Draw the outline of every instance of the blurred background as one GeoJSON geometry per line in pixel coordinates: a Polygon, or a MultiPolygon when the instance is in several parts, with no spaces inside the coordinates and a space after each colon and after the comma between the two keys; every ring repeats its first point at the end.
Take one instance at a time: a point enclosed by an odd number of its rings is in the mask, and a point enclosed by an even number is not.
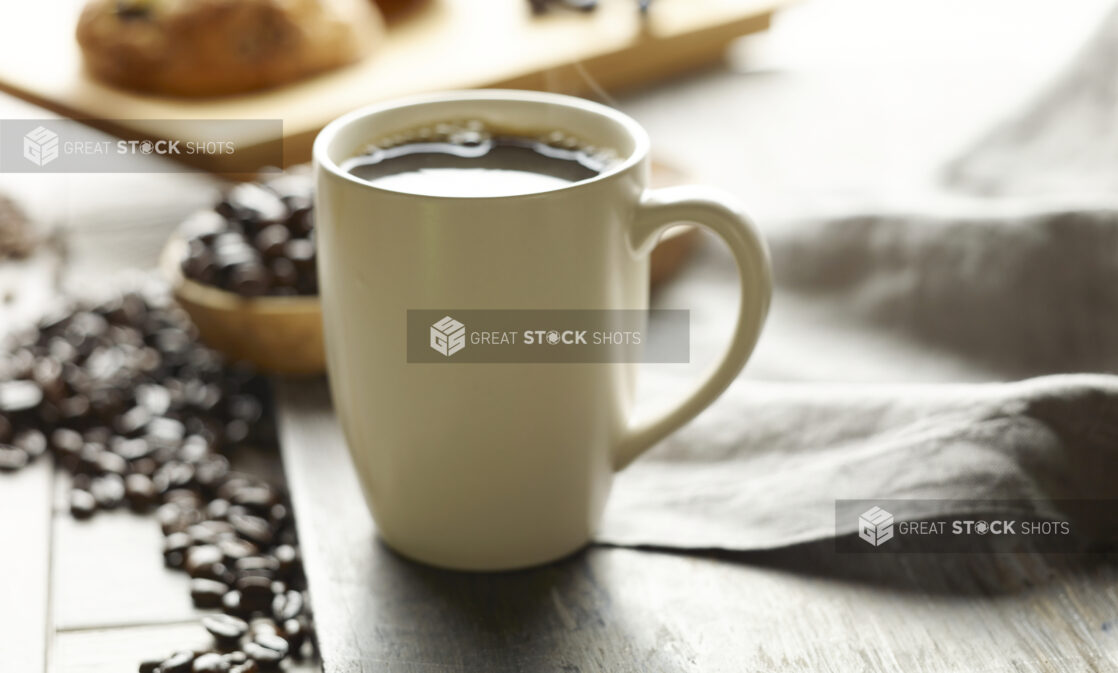
{"type": "MultiPolygon", "coordinates": [[[[614,82],[605,88],[588,79],[583,94],[621,108],[650,129],[659,157],[672,161],[697,181],[712,182],[736,192],[766,226],[781,216],[826,208],[855,199],[906,199],[935,187],[936,170],[1003,118],[1038,94],[1039,87],[1060,70],[1100,23],[1110,2],[1083,0],[1054,8],[1050,3],[994,0],[978,3],[960,1],[812,0],[784,4],[773,14],[771,29],[733,41],[723,60],[691,73],[633,87],[614,82]]],[[[108,246],[114,253],[152,262],[164,235],[193,209],[213,203],[219,183],[202,174],[40,175],[29,173],[0,175],[0,189],[19,200],[37,227],[73,232],[76,251],[93,235],[127,244],[108,246]]],[[[52,6],[53,21],[31,25],[19,21],[22,9],[5,7],[4,31],[33,36],[55,33],[47,43],[72,38],[74,14],[52,6]]],[[[0,97],[0,116],[11,119],[48,117],[50,113],[11,94],[0,97]]],[[[19,58],[7,49],[0,72],[35,73],[41,62],[54,63],[53,55],[28,53],[19,58]]],[[[467,3],[473,13],[519,11],[515,2],[467,3]]],[[[421,71],[456,58],[454,53],[432,51],[413,67],[421,71]]],[[[144,105],[117,108],[119,118],[143,117],[144,105]]],[[[403,30],[422,17],[406,16],[388,30],[403,30]]],[[[540,16],[535,21],[578,21],[560,10],[560,17],[540,16]]],[[[649,11],[668,10],[675,0],[661,0],[649,11]]],[[[421,5],[413,10],[417,15],[432,9],[421,5]]]]}

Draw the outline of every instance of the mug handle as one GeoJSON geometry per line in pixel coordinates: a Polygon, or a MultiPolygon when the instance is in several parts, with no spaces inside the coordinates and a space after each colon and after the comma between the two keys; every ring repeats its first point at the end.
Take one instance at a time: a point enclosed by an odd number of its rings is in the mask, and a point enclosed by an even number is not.
{"type": "Polygon", "coordinates": [[[614,455],[614,470],[623,469],[646,450],[693,418],[720,396],[743,368],[755,347],[767,314],[772,294],[771,264],[767,248],[755,225],[729,194],[713,188],[697,186],[677,186],[645,191],[628,232],[629,247],[638,255],[650,254],[664,231],[674,224],[691,221],[716,234],[724,240],[735,258],[740,280],[740,305],[732,339],[721,359],[701,384],[683,399],[675,408],[630,429],[614,455]]]}

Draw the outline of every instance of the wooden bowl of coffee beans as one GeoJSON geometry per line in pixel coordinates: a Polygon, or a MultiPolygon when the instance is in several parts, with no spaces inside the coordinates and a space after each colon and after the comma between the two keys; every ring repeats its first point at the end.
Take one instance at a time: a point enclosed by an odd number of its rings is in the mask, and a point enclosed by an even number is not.
{"type": "Polygon", "coordinates": [[[199,211],[187,218],[165,246],[160,264],[171,283],[175,299],[192,318],[204,343],[235,360],[245,360],[264,372],[289,375],[316,375],[325,371],[321,310],[317,292],[316,259],[313,238],[312,182],[308,171],[297,170],[259,181],[240,183],[230,188],[215,208],[199,211]]]}

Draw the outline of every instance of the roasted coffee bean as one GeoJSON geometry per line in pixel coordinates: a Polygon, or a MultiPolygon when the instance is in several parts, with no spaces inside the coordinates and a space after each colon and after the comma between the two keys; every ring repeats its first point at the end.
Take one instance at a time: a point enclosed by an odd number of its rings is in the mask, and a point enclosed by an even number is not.
{"type": "Polygon", "coordinates": [[[152,660],[141,662],[139,666],[139,673],[159,673],[161,664],[164,660],[160,659],[158,660],[152,660]]]}
{"type": "Polygon", "coordinates": [[[101,445],[111,449],[108,445],[115,437],[111,429],[104,426],[93,426],[87,428],[83,431],[82,435],[86,443],[92,443],[101,445]]]}
{"type": "Polygon", "coordinates": [[[204,617],[202,621],[203,626],[213,636],[218,647],[224,650],[235,648],[238,644],[241,638],[247,634],[249,626],[245,621],[235,616],[222,614],[204,617]]]}
{"type": "Polygon", "coordinates": [[[245,243],[237,247],[228,246],[215,250],[215,262],[217,269],[218,284],[224,287],[228,287],[231,270],[240,265],[259,263],[258,254],[245,243]]]}
{"type": "Polygon", "coordinates": [[[255,236],[253,242],[258,251],[264,256],[270,259],[280,257],[284,251],[284,246],[291,237],[291,232],[284,224],[274,224],[261,229],[255,236]]]}
{"type": "Polygon", "coordinates": [[[192,214],[180,224],[179,232],[184,238],[205,240],[214,236],[225,230],[227,223],[225,218],[212,210],[201,210],[192,214]]]}
{"type": "Polygon", "coordinates": [[[286,657],[289,651],[289,646],[286,640],[274,632],[262,632],[254,634],[253,638],[253,642],[275,652],[279,653],[280,657],[286,657]]]}
{"type": "Polygon", "coordinates": [[[131,461],[135,461],[149,456],[152,452],[153,448],[147,441],[142,438],[127,439],[123,437],[118,437],[110,442],[111,450],[126,460],[131,461]]]}
{"type": "Polygon", "coordinates": [[[98,472],[119,475],[124,475],[128,470],[128,463],[123,457],[111,451],[102,451],[97,455],[96,466],[98,472]]]}
{"type": "Polygon", "coordinates": [[[179,447],[185,437],[185,428],[182,422],[175,419],[163,416],[152,417],[145,427],[145,439],[157,447],[164,446],[179,447]]]}
{"type": "Polygon", "coordinates": [[[235,419],[226,424],[224,431],[225,436],[227,441],[234,443],[240,443],[246,440],[249,435],[250,427],[248,423],[239,419],[235,419]]]}
{"type": "Polygon", "coordinates": [[[154,416],[150,410],[142,406],[136,406],[121,415],[117,416],[114,422],[114,428],[118,433],[128,436],[133,436],[141,432],[151,420],[154,416]]]}
{"type": "Polygon", "coordinates": [[[186,553],[184,563],[184,568],[191,577],[200,577],[212,575],[215,565],[222,563],[224,556],[220,548],[213,545],[192,546],[186,553]]]}
{"type": "Polygon", "coordinates": [[[242,608],[251,612],[263,611],[270,608],[273,596],[271,588],[271,581],[267,578],[255,576],[241,576],[236,580],[235,587],[241,594],[240,600],[242,608]]]}
{"type": "Polygon", "coordinates": [[[11,438],[11,444],[21,449],[28,454],[29,459],[33,460],[44,454],[47,449],[47,443],[46,436],[40,431],[36,429],[25,429],[14,434],[11,438]]]}
{"type": "Polygon", "coordinates": [[[257,663],[262,670],[276,670],[280,665],[286,655],[253,641],[245,644],[244,649],[245,653],[253,660],[257,663]]]}
{"type": "Polygon", "coordinates": [[[266,546],[272,542],[274,533],[270,524],[267,520],[257,516],[247,514],[229,513],[228,520],[238,535],[252,542],[266,546]]]}
{"type": "Polygon", "coordinates": [[[92,414],[96,416],[99,422],[111,427],[113,419],[127,409],[127,400],[123,391],[106,384],[99,384],[90,391],[88,395],[92,414]]]}
{"type": "Polygon", "coordinates": [[[176,653],[161,663],[159,669],[159,673],[191,673],[191,667],[195,657],[195,652],[185,650],[176,653]]]}
{"type": "Polygon", "coordinates": [[[290,653],[294,656],[298,657],[304,645],[307,641],[309,633],[306,623],[302,618],[293,618],[284,621],[280,635],[288,642],[290,653]]]}
{"type": "Polygon", "coordinates": [[[53,449],[62,453],[77,454],[85,443],[84,439],[81,434],[74,430],[66,428],[60,428],[53,431],[50,436],[50,442],[53,449]]]}
{"type": "MultiPolygon", "coordinates": [[[[133,473],[142,475],[150,479],[159,467],[159,463],[154,458],[148,457],[144,457],[130,462],[130,468],[133,473]]],[[[156,489],[156,496],[158,497],[158,492],[156,489]]],[[[153,483],[153,489],[155,488],[153,483]]]]}
{"type": "MultiPolygon", "coordinates": [[[[192,507],[192,504],[180,503],[168,498],[168,502],[156,509],[156,518],[160,524],[162,532],[167,535],[173,532],[184,531],[190,526],[201,521],[202,514],[192,507]]],[[[168,496],[173,492],[168,492],[168,496]]]]}
{"type": "Polygon", "coordinates": [[[125,477],[125,485],[126,497],[132,510],[136,512],[148,511],[158,503],[158,493],[151,479],[143,474],[130,474],[125,477]]]}
{"type": "Polygon", "coordinates": [[[213,455],[207,457],[196,465],[195,470],[195,480],[204,488],[211,488],[217,485],[229,472],[229,466],[228,459],[220,455],[213,455]]]}
{"type": "Polygon", "coordinates": [[[268,512],[268,515],[273,524],[278,527],[286,524],[289,520],[290,516],[287,508],[283,503],[278,503],[270,508],[268,512]]]}
{"type": "Polygon", "coordinates": [[[103,509],[114,509],[123,503],[125,496],[125,485],[124,480],[119,474],[106,474],[93,479],[91,486],[91,491],[99,507],[103,509]]]}
{"type": "Polygon", "coordinates": [[[284,544],[278,546],[273,550],[272,555],[278,564],[278,569],[281,575],[285,576],[289,576],[294,573],[302,573],[301,563],[298,552],[293,546],[284,544]]]}
{"type": "Polygon", "coordinates": [[[212,448],[209,442],[199,435],[188,435],[180,445],[178,451],[178,458],[183,461],[196,465],[209,457],[212,452],[212,448]]]}
{"type": "Polygon", "coordinates": [[[286,221],[286,225],[293,234],[297,236],[309,236],[313,231],[315,218],[314,217],[313,208],[308,204],[293,210],[286,221]]]}
{"type": "Polygon", "coordinates": [[[229,673],[257,673],[260,669],[258,664],[252,660],[247,660],[246,662],[238,664],[234,664],[231,668],[229,673]]]}
{"type": "Polygon", "coordinates": [[[265,295],[271,284],[271,278],[267,267],[258,261],[253,260],[232,265],[227,272],[228,286],[231,291],[246,297],[255,297],[265,295]]]}
{"type": "Polygon", "coordinates": [[[260,550],[257,546],[245,540],[236,537],[219,540],[216,545],[222,550],[226,564],[235,568],[235,563],[241,559],[257,554],[260,550]]]}
{"type": "Polygon", "coordinates": [[[271,274],[272,284],[271,289],[273,293],[284,288],[288,288],[295,289],[299,279],[298,271],[294,263],[285,257],[277,257],[268,261],[268,267],[271,274]]]}
{"type": "Polygon", "coordinates": [[[231,651],[233,652],[228,652],[223,655],[224,659],[231,665],[237,665],[246,663],[248,659],[247,655],[241,651],[231,651]]]}
{"type": "Polygon", "coordinates": [[[222,599],[222,609],[229,614],[241,617],[247,617],[251,615],[251,611],[247,610],[245,606],[242,604],[240,591],[232,590],[226,593],[222,599]]]}
{"type": "Polygon", "coordinates": [[[216,491],[216,497],[231,501],[236,493],[242,489],[254,485],[255,482],[244,474],[236,472],[230,472],[216,491]]]}
{"type": "Polygon", "coordinates": [[[296,267],[300,273],[314,269],[316,254],[314,245],[311,239],[303,238],[295,238],[287,242],[284,247],[284,255],[293,262],[296,267]]]}
{"type": "Polygon", "coordinates": [[[86,443],[79,452],[74,470],[79,473],[90,475],[101,473],[99,462],[100,456],[105,450],[102,445],[95,443],[86,443]]]}
{"type": "Polygon", "coordinates": [[[276,493],[269,486],[255,485],[246,485],[234,490],[229,498],[231,503],[255,510],[262,513],[268,511],[278,500],[276,493]]]}
{"type": "Polygon", "coordinates": [[[280,627],[271,619],[266,617],[260,617],[251,620],[249,624],[249,634],[250,638],[255,640],[258,636],[262,635],[275,636],[279,634],[280,627]]]}
{"type": "Polygon", "coordinates": [[[26,451],[13,445],[0,444],[0,472],[9,472],[18,470],[23,468],[30,462],[30,458],[26,451]]]}
{"type": "Polygon", "coordinates": [[[253,183],[245,182],[237,185],[227,192],[224,199],[215,209],[220,214],[227,218],[242,222],[255,224],[279,222],[285,219],[287,215],[287,208],[279,197],[273,192],[253,183]]]}
{"type": "Polygon", "coordinates": [[[201,522],[204,518],[200,510],[202,503],[200,496],[194,491],[188,488],[174,488],[162,494],[163,498],[166,503],[176,505],[189,519],[186,525],[192,525],[201,522]]]}
{"type": "Polygon", "coordinates": [[[194,481],[195,469],[191,464],[175,461],[164,463],[153,476],[153,481],[158,491],[164,494],[176,489],[182,489],[189,486],[194,481]]]}
{"type": "MultiPolygon", "coordinates": [[[[6,442],[12,439],[13,431],[13,427],[11,422],[7,417],[0,413],[0,442],[6,442]]],[[[0,375],[2,375],[2,370],[0,370],[0,375]]]]}
{"type": "Polygon", "coordinates": [[[97,506],[96,498],[89,492],[82,489],[72,489],[70,493],[69,504],[70,512],[75,519],[88,519],[95,513],[97,506]]]}
{"type": "Polygon", "coordinates": [[[144,384],[136,387],[135,393],[135,397],[137,404],[144,407],[154,416],[161,416],[167,413],[171,406],[171,395],[169,390],[163,386],[156,384],[144,384]]]}
{"type": "Polygon", "coordinates": [[[232,525],[224,521],[212,521],[208,520],[191,526],[186,529],[186,532],[192,536],[196,544],[213,545],[224,539],[234,536],[234,529],[232,525]]]}
{"type": "Polygon", "coordinates": [[[254,424],[258,422],[262,416],[263,408],[260,399],[253,395],[240,394],[231,396],[228,401],[228,407],[230,415],[234,418],[243,420],[250,424],[254,424]]]}
{"type": "Polygon", "coordinates": [[[192,673],[226,673],[230,670],[230,665],[219,653],[207,653],[199,656],[193,661],[192,673]]]}
{"type": "Polygon", "coordinates": [[[273,599],[272,606],[273,616],[277,622],[282,623],[295,618],[302,613],[304,604],[302,592],[292,590],[282,593],[277,593],[273,599]]]}
{"type": "Polygon", "coordinates": [[[70,424],[75,424],[90,415],[92,408],[88,397],[81,395],[76,395],[60,401],[56,406],[63,422],[70,424]]]}
{"type": "Polygon", "coordinates": [[[40,387],[33,381],[21,380],[0,382],[0,412],[9,417],[31,411],[42,402],[43,393],[40,387]]]}
{"type": "Polygon", "coordinates": [[[63,367],[60,361],[48,357],[37,360],[32,369],[32,378],[41,388],[44,398],[56,403],[62,400],[66,395],[66,384],[63,378],[63,367]]]}
{"type": "Polygon", "coordinates": [[[235,582],[236,576],[229,566],[223,563],[218,563],[203,572],[202,576],[207,578],[216,580],[230,586],[235,582]]]}
{"type": "Polygon", "coordinates": [[[271,556],[252,556],[239,559],[234,563],[234,571],[240,576],[256,576],[268,578],[269,580],[274,578],[280,569],[280,562],[275,558],[271,556]]]}
{"type": "Polygon", "coordinates": [[[193,338],[179,325],[166,324],[160,328],[152,330],[151,342],[164,356],[179,360],[183,359],[194,347],[193,338]]]}
{"type": "Polygon", "coordinates": [[[229,513],[230,508],[230,504],[227,500],[220,498],[215,498],[207,503],[205,507],[205,513],[208,518],[215,520],[224,520],[229,513]]]}
{"type": "Polygon", "coordinates": [[[196,578],[191,580],[191,595],[193,602],[196,607],[206,609],[222,607],[222,598],[228,590],[228,587],[222,583],[215,580],[203,578],[196,578]]]}

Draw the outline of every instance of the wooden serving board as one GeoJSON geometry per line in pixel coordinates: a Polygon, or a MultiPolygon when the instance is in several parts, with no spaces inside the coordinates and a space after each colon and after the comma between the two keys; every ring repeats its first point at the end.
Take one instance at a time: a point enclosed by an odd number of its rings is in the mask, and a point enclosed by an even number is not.
{"type": "Polygon", "coordinates": [[[477,673],[699,673],[753,671],[772,673],[877,673],[912,672],[1059,673],[1118,670],[1114,595],[1118,566],[1096,555],[980,554],[843,554],[831,540],[767,551],[741,552],[622,547],[594,544],[582,552],[549,565],[508,573],[460,573],[427,567],[403,559],[378,541],[323,382],[287,381],[276,387],[281,449],[296,516],[325,673],[477,673]]]}
{"type": "MultiPolygon", "coordinates": [[[[541,17],[532,16],[527,0],[423,0],[420,6],[393,21],[385,44],[373,55],[358,64],[283,87],[255,93],[208,99],[186,99],[136,94],[101,84],[84,71],[73,31],[83,0],[6,2],[0,28],[0,88],[65,116],[77,118],[118,136],[131,139],[171,139],[186,134],[179,125],[171,135],[162,119],[283,119],[283,164],[307,162],[314,135],[329,121],[343,112],[380,100],[428,91],[485,87],[530,88],[603,97],[622,88],[640,85],[715,62],[733,38],[768,28],[773,12],[789,0],[657,0],[643,20],[636,8],[636,0],[603,0],[595,12],[555,11],[541,17]]],[[[262,132],[231,139],[247,152],[278,140],[262,132]]],[[[220,156],[197,165],[220,173],[223,168],[220,156]]],[[[190,139],[206,140],[204,125],[190,139]]]]}

